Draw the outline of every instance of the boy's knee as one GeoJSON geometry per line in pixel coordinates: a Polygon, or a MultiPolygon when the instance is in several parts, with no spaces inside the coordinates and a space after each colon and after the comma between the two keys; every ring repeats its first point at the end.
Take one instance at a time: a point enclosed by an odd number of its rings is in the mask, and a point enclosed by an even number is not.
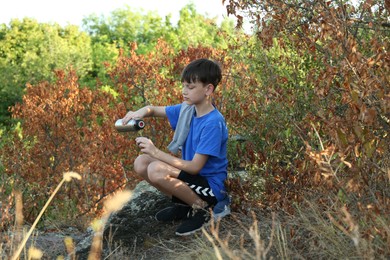
{"type": "Polygon", "coordinates": [[[160,167],[160,162],[158,161],[154,161],[156,162],[152,162],[148,165],[147,170],[149,172],[154,172],[159,171],[160,167]]]}
{"type": "Polygon", "coordinates": [[[149,164],[147,168],[148,176],[149,179],[153,182],[159,182],[164,175],[160,173],[163,171],[164,164],[162,162],[158,161],[154,161],[149,164]]]}
{"type": "Polygon", "coordinates": [[[141,174],[145,173],[148,167],[149,163],[149,161],[146,155],[145,154],[141,154],[135,159],[134,164],[134,170],[137,174],[141,174]]]}

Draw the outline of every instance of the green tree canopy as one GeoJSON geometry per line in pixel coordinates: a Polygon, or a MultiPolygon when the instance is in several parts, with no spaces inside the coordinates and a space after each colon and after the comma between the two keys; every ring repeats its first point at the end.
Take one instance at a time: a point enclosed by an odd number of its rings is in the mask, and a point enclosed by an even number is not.
{"type": "Polygon", "coordinates": [[[83,19],[83,29],[91,36],[93,44],[101,43],[108,44],[114,44],[118,48],[129,50],[132,42],[137,42],[140,51],[145,53],[156,44],[158,38],[162,37],[166,32],[170,30],[169,24],[169,15],[167,18],[166,16],[167,22],[163,22],[163,20],[156,12],[148,12],[144,14],[134,11],[128,6],[124,7],[126,8],[114,10],[108,17],[93,14],[83,19]]]}
{"type": "Polygon", "coordinates": [[[111,13],[110,17],[91,15],[83,20],[83,28],[91,37],[94,44],[99,43],[112,44],[129,51],[131,43],[136,42],[138,46],[137,53],[147,53],[153,50],[157,43],[158,39],[162,38],[174,47],[175,50],[187,49],[190,46],[195,46],[201,43],[205,46],[222,47],[226,47],[229,37],[218,32],[224,32],[230,35],[234,35],[234,24],[232,20],[226,19],[218,25],[217,18],[208,18],[202,15],[197,12],[194,4],[189,4],[181,9],[179,21],[176,26],[171,20],[171,15],[162,18],[154,12],[148,12],[145,14],[133,11],[129,6],[123,9],[119,9],[111,13]]]}
{"type": "Polygon", "coordinates": [[[4,23],[0,25],[0,110],[0,123],[6,123],[9,116],[7,111],[9,106],[14,104],[21,99],[21,95],[27,83],[35,84],[41,81],[48,81],[53,80],[53,70],[59,69],[64,70],[71,66],[77,71],[79,77],[85,76],[92,67],[90,37],[85,33],[80,31],[77,26],[70,25],[63,28],[57,24],[38,23],[35,19],[26,18],[21,21],[17,19],[12,20],[7,27],[4,23]]]}

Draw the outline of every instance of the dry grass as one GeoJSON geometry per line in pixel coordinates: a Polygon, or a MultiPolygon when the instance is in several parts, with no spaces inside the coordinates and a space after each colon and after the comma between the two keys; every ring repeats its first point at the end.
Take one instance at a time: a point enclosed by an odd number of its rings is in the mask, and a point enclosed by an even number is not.
{"type": "MultiPolygon", "coordinates": [[[[126,258],[139,259],[231,259],[235,260],[242,259],[389,259],[390,255],[390,221],[389,216],[373,215],[368,219],[363,219],[344,207],[328,209],[321,208],[309,200],[296,207],[295,215],[290,215],[282,211],[274,212],[261,209],[257,209],[249,214],[235,212],[192,236],[186,237],[173,236],[169,239],[150,238],[145,241],[144,247],[126,248],[114,243],[110,244],[110,254],[104,259],[122,259],[126,258]],[[367,230],[373,230],[368,235],[367,230]]],[[[60,256],[54,255],[50,256],[50,252],[42,252],[34,246],[34,237],[28,248],[25,243],[27,237],[34,236],[33,225],[29,231],[23,229],[21,216],[17,213],[13,232],[5,233],[14,235],[3,236],[0,246],[0,259],[19,259],[43,259],[49,255],[49,260],[60,256]]],[[[89,259],[100,259],[102,239],[101,232],[106,219],[104,216],[95,222],[95,235],[89,259]]],[[[119,209],[131,197],[131,193],[120,193],[106,203],[106,216],[119,209]]],[[[76,259],[74,250],[75,244],[71,237],[65,237],[66,255],[71,259],[76,259]]],[[[19,195],[15,192],[15,212],[20,212],[22,207],[19,195]]]]}
{"type": "Polygon", "coordinates": [[[23,207],[22,196],[20,192],[15,192],[15,236],[11,239],[5,242],[10,245],[9,246],[8,250],[0,250],[0,256],[3,257],[4,251],[8,251],[6,255],[11,256],[10,259],[15,260],[20,259],[20,256],[24,250],[24,255],[26,259],[41,259],[43,255],[43,252],[33,246],[33,245],[28,248],[26,253],[26,246],[27,242],[35,230],[36,226],[47,208],[61,187],[65,182],[69,182],[73,179],[81,180],[81,176],[77,173],[73,172],[65,172],[61,181],[55,189],[42,209],[39,213],[37,217],[32,225],[26,233],[22,232],[23,218],[23,207]],[[15,250],[13,249],[16,244],[15,250]],[[20,238],[23,237],[23,239],[20,238]]]}
{"type": "Polygon", "coordinates": [[[373,228],[385,230],[387,237],[380,238],[366,237],[358,230],[356,219],[344,217],[344,227],[356,227],[343,230],[334,221],[329,214],[340,216],[346,212],[342,210],[331,212],[326,212],[307,201],[306,204],[297,209],[297,214],[293,216],[282,212],[278,214],[259,210],[251,214],[235,213],[219,222],[212,225],[205,229],[200,233],[188,238],[174,238],[163,241],[155,241],[155,247],[138,253],[138,259],[183,259],[230,259],[234,260],[249,259],[389,259],[390,253],[389,234],[389,218],[385,216],[379,216],[375,222],[370,224],[373,228]]]}

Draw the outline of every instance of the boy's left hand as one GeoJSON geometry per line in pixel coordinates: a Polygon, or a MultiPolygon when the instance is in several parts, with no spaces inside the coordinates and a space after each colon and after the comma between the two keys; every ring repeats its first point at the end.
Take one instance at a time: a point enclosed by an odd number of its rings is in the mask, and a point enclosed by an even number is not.
{"type": "Polygon", "coordinates": [[[151,140],[145,137],[137,137],[135,140],[135,141],[137,145],[141,150],[141,152],[142,152],[156,158],[159,149],[155,147],[155,146],[151,140]]]}

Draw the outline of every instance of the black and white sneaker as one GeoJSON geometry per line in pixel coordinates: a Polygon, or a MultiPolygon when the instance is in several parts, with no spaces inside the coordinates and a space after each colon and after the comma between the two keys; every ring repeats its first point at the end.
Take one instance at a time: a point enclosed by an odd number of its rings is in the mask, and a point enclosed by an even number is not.
{"type": "Polygon", "coordinates": [[[201,228],[210,224],[211,218],[210,212],[208,211],[209,207],[208,207],[204,209],[202,209],[194,210],[193,214],[179,226],[176,230],[176,235],[183,236],[191,235],[192,234],[201,229],[201,228]]]}
{"type": "Polygon", "coordinates": [[[157,221],[164,222],[169,222],[187,219],[189,214],[192,209],[190,206],[181,204],[175,204],[175,205],[165,208],[156,213],[155,218],[157,221]]]}

